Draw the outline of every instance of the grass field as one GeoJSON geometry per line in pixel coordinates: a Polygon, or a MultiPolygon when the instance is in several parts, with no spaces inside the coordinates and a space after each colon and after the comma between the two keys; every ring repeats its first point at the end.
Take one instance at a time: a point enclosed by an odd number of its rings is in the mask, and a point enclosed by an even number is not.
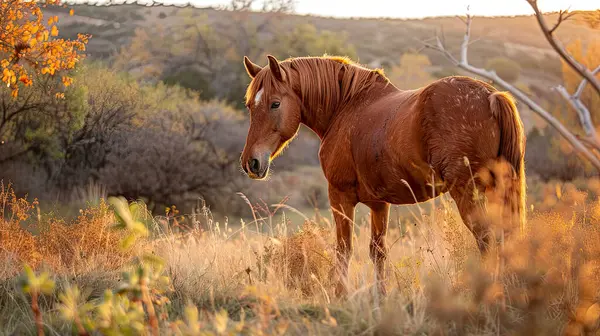
{"type": "Polygon", "coordinates": [[[71,222],[41,212],[36,201],[17,198],[8,185],[0,187],[0,256],[3,266],[0,270],[0,333],[8,335],[36,334],[40,330],[50,335],[80,334],[129,335],[146,334],[209,335],[237,334],[342,335],[510,335],[595,334],[600,320],[598,262],[600,255],[600,203],[575,188],[536,188],[547,193],[538,201],[541,211],[531,211],[525,234],[505,242],[504,248],[494,250],[487,259],[481,260],[473,239],[462,223],[453,203],[446,198],[417,206],[402,207],[405,211],[391,214],[388,265],[388,297],[378,297],[375,290],[373,267],[368,254],[369,229],[367,213],[363,208],[355,220],[355,250],[350,269],[351,292],[346,299],[334,297],[331,272],[334,264],[334,232],[328,211],[299,212],[282,206],[276,211],[252,203],[252,219],[240,220],[240,224],[215,222],[208,211],[182,216],[171,208],[166,216],[151,217],[140,203],[124,204],[112,199],[111,207],[103,200],[80,211],[79,217],[71,222]],[[29,265],[34,271],[27,273],[23,264],[29,265]],[[121,223],[120,229],[110,228],[116,223],[121,223]]]}

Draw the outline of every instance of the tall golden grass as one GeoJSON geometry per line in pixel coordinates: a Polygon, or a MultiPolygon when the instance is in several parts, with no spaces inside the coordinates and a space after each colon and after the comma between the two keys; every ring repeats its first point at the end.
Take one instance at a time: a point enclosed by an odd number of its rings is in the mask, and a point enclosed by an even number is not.
{"type": "Polygon", "coordinates": [[[344,299],[334,297],[331,272],[334,266],[334,229],[327,217],[318,213],[292,232],[290,220],[275,221],[276,215],[295,210],[285,207],[252,206],[253,221],[234,225],[214,222],[208,212],[180,218],[171,208],[167,217],[149,217],[141,205],[135,208],[135,217],[145,223],[151,234],[125,248],[121,243],[127,239],[127,231],[110,229],[117,221],[113,208],[103,201],[82,210],[77,218],[70,222],[41,212],[37,201],[17,197],[9,185],[0,185],[0,320],[0,333],[13,334],[71,334],[112,334],[124,334],[220,335],[224,334],[359,335],[590,335],[598,333],[599,322],[600,200],[572,186],[540,183],[531,188],[529,220],[525,232],[510,238],[484,258],[479,255],[472,237],[462,223],[453,203],[445,198],[436,206],[431,202],[410,207],[413,217],[391,219],[389,235],[388,297],[377,297],[373,268],[368,251],[369,230],[368,219],[359,217],[354,225],[356,243],[350,271],[350,294],[344,299]],[[154,278],[139,267],[148,256],[162,259],[164,263],[154,278]],[[51,287],[33,286],[42,272],[57,285],[51,287]],[[30,265],[34,273],[26,273],[27,286],[23,287],[23,266],[30,265]],[[126,291],[128,300],[115,300],[126,291]],[[136,274],[149,281],[134,280],[136,274]],[[188,228],[174,231],[174,226],[188,228]]]}

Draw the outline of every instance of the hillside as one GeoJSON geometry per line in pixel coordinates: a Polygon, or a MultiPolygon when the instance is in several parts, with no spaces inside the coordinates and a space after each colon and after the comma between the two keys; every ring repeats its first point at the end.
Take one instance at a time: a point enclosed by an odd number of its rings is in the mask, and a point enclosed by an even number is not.
{"type": "MultiPolygon", "coordinates": [[[[278,14],[281,16],[278,29],[289,30],[301,23],[309,23],[321,31],[341,32],[347,35],[347,41],[355,46],[361,63],[377,66],[384,66],[395,63],[403,52],[422,49],[419,41],[431,38],[438,31],[442,31],[448,44],[456,50],[464,32],[464,27],[461,21],[451,17],[403,20],[399,19],[338,19],[321,17],[278,14]]],[[[78,33],[88,33],[94,35],[88,47],[93,58],[107,58],[131,40],[136,28],[146,28],[159,25],[167,27],[179,21],[185,11],[213,26],[217,23],[234,22],[231,12],[207,8],[148,7],[136,5],[101,6],[75,5],[75,16],[68,16],[67,9],[61,8],[49,9],[49,14],[58,15],[61,20],[61,35],[69,37],[74,36],[78,33]]],[[[474,65],[482,64],[491,56],[502,56],[510,58],[518,62],[528,75],[545,79],[555,79],[560,72],[559,61],[552,53],[540,32],[536,22],[530,17],[476,17],[473,26],[473,39],[478,41],[470,46],[470,59],[474,65]]],[[[580,38],[585,43],[600,38],[600,33],[576,22],[566,22],[557,33],[565,43],[580,38]]],[[[434,66],[448,66],[447,61],[435,51],[422,50],[430,59],[434,66]]],[[[243,18],[260,23],[264,20],[265,13],[249,13],[243,18]]],[[[548,20],[553,21],[557,15],[549,15],[548,20]]]]}

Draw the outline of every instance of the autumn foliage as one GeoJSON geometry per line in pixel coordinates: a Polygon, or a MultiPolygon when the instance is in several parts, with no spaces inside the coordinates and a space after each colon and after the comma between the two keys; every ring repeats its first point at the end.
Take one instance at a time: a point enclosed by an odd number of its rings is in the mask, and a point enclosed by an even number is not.
{"type": "MultiPolygon", "coordinates": [[[[23,86],[31,86],[36,75],[55,75],[64,70],[72,69],[83,57],[83,52],[89,37],[88,35],[79,34],[77,40],[67,40],[56,38],[58,34],[58,17],[54,16],[45,20],[39,2],[19,0],[2,0],[0,4],[0,69],[2,82],[12,89],[12,96],[16,97],[19,92],[19,88],[23,86]]],[[[65,87],[71,84],[72,78],[62,74],[62,81],[65,87]]],[[[47,0],[41,5],[59,5],[59,0],[47,0]]]]}

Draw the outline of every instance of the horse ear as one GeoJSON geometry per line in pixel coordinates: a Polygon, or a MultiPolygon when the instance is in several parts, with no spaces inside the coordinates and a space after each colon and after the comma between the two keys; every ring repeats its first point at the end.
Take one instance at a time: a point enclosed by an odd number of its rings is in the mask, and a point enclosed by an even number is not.
{"type": "Polygon", "coordinates": [[[246,56],[244,56],[244,64],[247,72],[250,77],[253,78],[262,70],[262,67],[259,66],[251,62],[249,58],[246,56]]]}
{"type": "Polygon", "coordinates": [[[284,70],[280,65],[276,58],[272,55],[268,55],[267,57],[269,61],[269,67],[271,71],[276,78],[277,79],[282,82],[286,82],[286,74],[284,70]]]}

